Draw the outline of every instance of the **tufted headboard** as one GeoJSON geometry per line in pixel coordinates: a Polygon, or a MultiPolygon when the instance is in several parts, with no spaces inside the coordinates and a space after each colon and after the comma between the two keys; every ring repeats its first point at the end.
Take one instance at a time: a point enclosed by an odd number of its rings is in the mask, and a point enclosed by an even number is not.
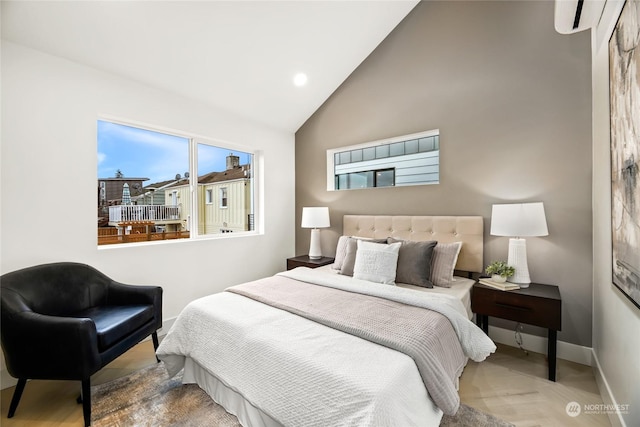
{"type": "Polygon", "coordinates": [[[362,215],[344,215],[343,220],[343,235],[374,238],[380,238],[393,237],[399,239],[417,241],[424,241],[433,240],[444,243],[459,241],[463,243],[456,265],[456,270],[479,273],[483,271],[483,218],[479,216],[384,216],[362,215]]]}

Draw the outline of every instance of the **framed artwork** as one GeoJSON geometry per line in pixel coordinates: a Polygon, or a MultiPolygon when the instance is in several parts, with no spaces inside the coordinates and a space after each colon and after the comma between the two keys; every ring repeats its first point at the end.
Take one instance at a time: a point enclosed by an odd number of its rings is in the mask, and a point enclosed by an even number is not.
{"type": "Polygon", "coordinates": [[[640,74],[640,0],[626,0],[609,42],[610,91],[611,159],[612,247],[613,284],[640,309],[640,74]]]}

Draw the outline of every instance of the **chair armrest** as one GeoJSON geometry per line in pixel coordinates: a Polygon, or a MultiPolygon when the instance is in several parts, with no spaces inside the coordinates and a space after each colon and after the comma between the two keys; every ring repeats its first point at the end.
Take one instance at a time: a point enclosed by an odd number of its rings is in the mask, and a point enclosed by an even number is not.
{"type": "Polygon", "coordinates": [[[98,351],[96,327],[93,321],[87,318],[75,318],[44,315],[30,311],[24,311],[7,316],[3,316],[2,335],[2,341],[8,369],[11,374],[19,378],[62,379],[83,379],[87,378],[101,367],[101,359],[98,351]]]}
{"type": "Polygon", "coordinates": [[[162,306],[162,288],[158,286],[144,286],[123,284],[115,281],[112,281],[109,285],[107,304],[112,305],[145,304],[151,304],[155,306],[162,306]]]}
{"type": "Polygon", "coordinates": [[[151,286],[131,285],[123,284],[112,280],[109,286],[107,304],[112,305],[148,304],[154,306],[154,319],[156,323],[157,329],[162,328],[162,301],[163,289],[159,286],[151,286]]]}

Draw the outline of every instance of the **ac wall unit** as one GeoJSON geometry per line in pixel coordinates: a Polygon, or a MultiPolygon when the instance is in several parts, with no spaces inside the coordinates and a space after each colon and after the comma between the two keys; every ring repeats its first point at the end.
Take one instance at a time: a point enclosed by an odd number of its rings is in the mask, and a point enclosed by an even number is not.
{"type": "Polygon", "coordinates": [[[555,0],[555,16],[554,18],[556,31],[562,34],[569,34],[589,29],[596,26],[601,16],[606,0],[555,0]]]}

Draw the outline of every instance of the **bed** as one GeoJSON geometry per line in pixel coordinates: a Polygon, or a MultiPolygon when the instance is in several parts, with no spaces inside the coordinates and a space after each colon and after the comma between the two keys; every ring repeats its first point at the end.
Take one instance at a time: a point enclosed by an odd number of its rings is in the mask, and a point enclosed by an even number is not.
{"type": "Polygon", "coordinates": [[[172,376],[183,370],[183,383],[196,383],[245,426],[413,426],[438,426],[443,413],[454,414],[460,404],[457,392],[458,380],[469,358],[480,362],[495,350],[495,344],[470,320],[469,295],[474,282],[469,276],[482,270],[483,230],[482,217],[460,216],[382,216],[346,215],[343,219],[343,233],[336,246],[336,264],[313,270],[301,267],[266,278],[232,287],[223,292],[195,300],[183,310],[156,352],[172,376]]]}

